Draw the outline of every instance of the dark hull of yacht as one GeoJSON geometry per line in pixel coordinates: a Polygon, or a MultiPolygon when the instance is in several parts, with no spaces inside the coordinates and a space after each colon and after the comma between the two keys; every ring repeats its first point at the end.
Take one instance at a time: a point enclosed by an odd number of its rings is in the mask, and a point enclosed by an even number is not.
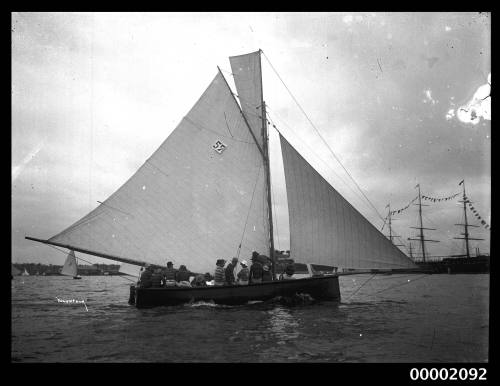
{"type": "Polygon", "coordinates": [[[138,308],[143,308],[159,306],[169,306],[198,301],[204,301],[227,305],[237,305],[244,304],[250,301],[262,301],[271,299],[279,296],[284,297],[292,297],[298,294],[307,294],[316,300],[340,300],[339,280],[337,275],[326,276],[288,280],[274,281],[248,285],[213,286],[201,287],[177,287],[155,288],[143,288],[131,286],[129,303],[134,305],[138,308]]]}

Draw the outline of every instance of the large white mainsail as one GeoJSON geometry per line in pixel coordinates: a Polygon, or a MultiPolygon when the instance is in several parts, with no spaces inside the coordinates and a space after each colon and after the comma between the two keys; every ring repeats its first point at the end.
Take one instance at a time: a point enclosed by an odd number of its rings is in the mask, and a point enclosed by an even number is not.
{"type": "Polygon", "coordinates": [[[76,257],[73,250],[71,250],[68,254],[65,262],[63,267],[61,271],[61,274],[75,277],[76,275],[77,277],[77,266],[76,257]]]}
{"type": "Polygon", "coordinates": [[[297,261],[336,266],[340,268],[373,269],[416,268],[415,264],[395,246],[338,193],[288,142],[280,133],[280,138],[284,167],[289,211],[290,233],[290,245],[291,257],[297,261]]]}
{"type": "Polygon", "coordinates": [[[163,143],[129,180],[97,208],[68,228],[47,241],[113,256],[119,256],[135,261],[164,265],[170,260],[177,264],[184,264],[193,272],[205,272],[213,270],[217,258],[229,259],[237,254],[241,243],[241,256],[249,256],[253,250],[262,251],[267,250],[269,243],[267,217],[267,207],[263,158],[258,147],[224,78],[220,71],[195,105],[163,143]]]}

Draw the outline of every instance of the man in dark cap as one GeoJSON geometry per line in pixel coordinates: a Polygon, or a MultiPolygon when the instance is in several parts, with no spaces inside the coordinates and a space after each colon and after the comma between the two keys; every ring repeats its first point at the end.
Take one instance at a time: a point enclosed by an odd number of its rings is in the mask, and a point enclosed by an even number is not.
{"type": "Polygon", "coordinates": [[[152,283],[152,268],[148,265],[147,264],[144,270],[143,270],[138,283],[138,286],[143,288],[147,288],[151,287],[152,283]]]}
{"type": "Polygon", "coordinates": [[[225,270],[225,281],[227,285],[234,285],[235,283],[235,279],[234,270],[238,262],[238,258],[237,257],[233,257],[231,261],[227,266],[225,270]]]}
{"type": "Polygon", "coordinates": [[[223,286],[225,281],[225,275],[224,268],[225,260],[223,259],[218,259],[216,262],[216,267],[214,275],[214,285],[217,286],[223,286]]]}
{"type": "Polygon", "coordinates": [[[286,267],[284,272],[280,275],[279,279],[282,280],[287,280],[296,279],[292,276],[295,272],[294,265],[292,264],[288,264],[286,267]]]}
{"type": "Polygon", "coordinates": [[[267,264],[263,264],[262,268],[263,268],[262,282],[266,282],[274,280],[273,279],[271,269],[269,265],[269,264],[265,263],[267,264]]]}
{"type": "Polygon", "coordinates": [[[191,275],[189,271],[187,269],[185,265],[181,265],[175,276],[176,284],[177,286],[184,287],[190,287],[191,285],[189,281],[189,279],[191,275]]]}
{"type": "Polygon", "coordinates": [[[252,254],[252,259],[251,257],[252,263],[249,273],[249,284],[262,283],[263,269],[261,262],[259,260],[259,255],[255,250],[252,254]]]}
{"type": "Polygon", "coordinates": [[[174,267],[173,269],[173,264],[170,260],[167,264],[167,267],[163,272],[165,286],[175,286],[176,284],[175,276],[176,274],[174,267]]]}

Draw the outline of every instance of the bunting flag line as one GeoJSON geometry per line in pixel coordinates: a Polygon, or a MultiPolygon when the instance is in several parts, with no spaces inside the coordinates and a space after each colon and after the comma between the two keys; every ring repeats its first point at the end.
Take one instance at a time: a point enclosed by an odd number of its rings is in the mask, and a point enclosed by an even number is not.
{"type": "Polygon", "coordinates": [[[453,195],[448,197],[438,198],[422,195],[422,198],[429,201],[436,202],[448,201],[453,199],[459,195],[461,193],[457,193],[453,195]]]}
{"type": "Polygon", "coordinates": [[[483,219],[482,218],[477,211],[473,206],[470,200],[466,197],[464,197],[464,202],[468,204],[469,208],[474,215],[481,223],[486,229],[491,229],[490,225],[486,223],[487,222],[483,219]]]}
{"type": "Polygon", "coordinates": [[[390,212],[391,215],[398,214],[409,208],[412,203],[418,199],[418,196],[417,196],[412,200],[404,207],[400,209],[396,210],[390,212]]]}

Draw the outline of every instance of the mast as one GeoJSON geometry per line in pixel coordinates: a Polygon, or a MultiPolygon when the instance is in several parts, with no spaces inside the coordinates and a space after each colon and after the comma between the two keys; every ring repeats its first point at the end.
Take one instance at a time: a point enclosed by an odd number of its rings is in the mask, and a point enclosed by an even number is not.
{"type": "Polygon", "coordinates": [[[461,183],[460,183],[463,187],[463,199],[459,202],[463,203],[464,219],[464,224],[454,224],[457,225],[463,225],[464,227],[464,234],[463,232],[464,237],[456,237],[453,239],[463,239],[465,240],[466,252],[466,257],[468,258],[472,257],[470,255],[469,240],[485,240],[483,239],[473,238],[469,237],[470,235],[468,229],[470,227],[479,227],[477,226],[468,224],[466,206],[466,204],[468,201],[466,197],[465,188],[465,183],[463,179],[461,183]]]}
{"type": "Polygon", "coordinates": [[[396,246],[405,246],[402,244],[395,244],[394,242],[394,238],[396,237],[400,237],[397,235],[393,235],[392,232],[392,218],[391,214],[390,203],[388,205],[388,220],[389,234],[389,238],[392,244],[396,246]]]}
{"type": "Polygon", "coordinates": [[[270,243],[270,257],[272,261],[272,272],[273,280],[275,277],[275,266],[274,239],[273,226],[272,207],[271,190],[270,171],[269,152],[269,148],[268,144],[269,138],[266,115],[266,107],[263,98],[262,71],[262,67],[261,54],[263,50],[259,49],[259,63],[261,71],[260,70],[261,93],[261,108],[262,130],[264,160],[266,175],[266,184],[268,208],[269,233],[270,243]]]}
{"type": "Polygon", "coordinates": [[[409,227],[411,228],[420,230],[420,233],[419,238],[408,238],[408,240],[416,240],[421,242],[422,255],[424,264],[426,262],[425,241],[434,242],[440,242],[437,240],[424,239],[424,229],[431,230],[437,230],[434,228],[427,228],[423,227],[422,212],[422,206],[428,206],[430,205],[422,204],[421,199],[421,194],[420,185],[418,184],[415,186],[418,187],[418,204],[414,204],[419,206],[419,213],[420,227],[409,227]]]}

